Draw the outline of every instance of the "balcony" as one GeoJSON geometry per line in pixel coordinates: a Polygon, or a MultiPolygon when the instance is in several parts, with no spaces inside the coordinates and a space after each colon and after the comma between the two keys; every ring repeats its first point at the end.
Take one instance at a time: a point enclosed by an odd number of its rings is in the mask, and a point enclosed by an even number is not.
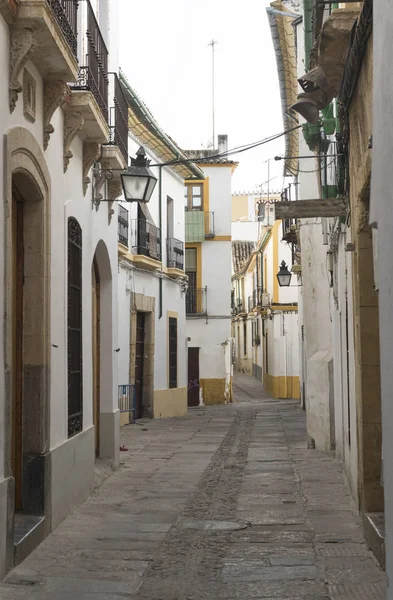
{"type": "Polygon", "coordinates": [[[77,59],[77,24],[78,8],[79,0],[47,0],[48,3],[52,10],[57,22],[60,27],[62,32],[76,59],[77,59]]]}
{"type": "Polygon", "coordinates": [[[120,205],[119,204],[118,223],[118,242],[127,248],[129,244],[129,214],[127,209],[120,205]]]}
{"type": "Polygon", "coordinates": [[[167,262],[168,274],[173,277],[184,276],[184,246],[183,242],[174,238],[168,238],[167,241],[167,262]]]}
{"type": "Polygon", "coordinates": [[[161,230],[144,219],[133,219],[131,222],[131,245],[134,256],[134,263],[142,268],[150,270],[155,270],[161,268],[161,230]]]}
{"type": "Polygon", "coordinates": [[[14,110],[19,94],[22,90],[21,77],[28,57],[43,77],[47,77],[49,72],[52,81],[75,82],[78,75],[77,46],[77,22],[78,0],[21,0],[17,3],[0,1],[1,13],[13,21],[11,40],[10,80],[9,84],[10,94],[10,111],[14,110]]]}
{"type": "Polygon", "coordinates": [[[17,0],[0,0],[0,13],[8,24],[12,24],[12,23],[15,18],[17,14],[18,4],[17,0]]]}
{"type": "Polygon", "coordinates": [[[195,315],[207,315],[207,287],[203,288],[197,288],[190,286],[187,291],[186,298],[186,314],[190,316],[195,315]]]}
{"type": "Polygon", "coordinates": [[[235,315],[243,314],[247,311],[245,311],[245,307],[242,299],[238,298],[237,298],[235,302],[234,311],[235,315]]]}
{"type": "Polygon", "coordinates": [[[297,226],[298,218],[288,218],[282,220],[282,241],[288,242],[293,244],[297,244],[297,226]]]}
{"type": "Polygon", "coordinates": [[[116,74],[113,74],[113,106],[110,110],[110,135],[109,144],[114,145],[118,147],[124,159],[126,166],[128,163],[128,105],[120,84],[119,80],[116,74]]]}
{"type": "Polygon", "coordinates": [[[185,211],[185,242],[201,242],[207,239],[211,239],[215,237],[214,216],[214,212],[206,211],[185,211]]]}
{"type": "Polygon", "coordinates": [[[108,103],[108,88],[109,84],[108,71],[108,52],[101,32],[89,0],[84,0],[83,4],[84,10],[83,14],[86,31],[82,39],[82,57],[77,80],[71,87],[73,92],[68,109],[73,113],[80,113],[83,118],[83,125],[78,134],[83,141],[102,143],[107,143],[109,139],[109,133],[108,118],[109,114],[108,103]]]}
{"type": "Polygon", "coordinates": [[[214,216],[214,212],[209,212],[211,211],[206,212],[205,210],[204,214],[204,218],[205,236],[206,239],[213,238],[215,237],[215,229],[214,216]]]}

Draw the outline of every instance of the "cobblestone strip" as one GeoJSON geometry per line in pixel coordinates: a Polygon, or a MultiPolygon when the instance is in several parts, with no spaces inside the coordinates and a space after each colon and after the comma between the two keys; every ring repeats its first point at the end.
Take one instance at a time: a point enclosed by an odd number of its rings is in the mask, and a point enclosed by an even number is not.
{"type": "Polygon", "coordinates": [[[195,492],[187,504],[179,520],[171,529],[163,543],[153,557],[151,565],[145,574],[138,598],[164,600],[199,600],[215,598],[220,584],[220,577],[225,550],[231,534],[230,530],[205,529],[215,526],[215,521],[220,521],[225,528],[225,521],[232,521],[235,516],[238,496],[248,453],[252,429],[256,415],[256,410],[244,410],[238,411],[234,420],[215,455],[203,475],[195,492]]]}

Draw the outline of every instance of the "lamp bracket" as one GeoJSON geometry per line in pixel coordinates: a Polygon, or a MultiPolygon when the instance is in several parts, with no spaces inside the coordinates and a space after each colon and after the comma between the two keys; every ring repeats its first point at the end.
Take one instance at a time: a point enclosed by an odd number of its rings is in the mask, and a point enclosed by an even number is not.
{"type": "Polygon", "coordinates": [[[113,202],[113,199],[109,198],[104,198],[101,192],[103,187],[105,183],[112,180],[114,176],[114,171],[117,170],[122,171],[122,169],[111,169],[103,167],[98,161],[94,166],[93,171],[92,199],[92,205],[97,211],[99,207],[101,202],[113,202]]]}

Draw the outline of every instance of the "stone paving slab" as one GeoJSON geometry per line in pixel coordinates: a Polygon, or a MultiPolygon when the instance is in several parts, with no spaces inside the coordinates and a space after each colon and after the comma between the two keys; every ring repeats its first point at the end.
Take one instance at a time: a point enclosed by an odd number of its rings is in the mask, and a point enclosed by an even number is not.
{"type": "Polygon", "coordinates": [[[353,509],[353,503],[339,463],[332,454],[307,449],[304,413],[295,401],[280,401],[269,398],[255,379],[240,374],[235,381],[235,404],[190,410],[184,418],[148,421],[121,429],[121,440],[130,450],[122,455],[121,470],[104,477],[90,499],[62,523],[25,561],[11,572],[0,585],[0,600],[324,600],[382,600],[385,595],[385,578],[364,542],[359,519],[353,509]]]}

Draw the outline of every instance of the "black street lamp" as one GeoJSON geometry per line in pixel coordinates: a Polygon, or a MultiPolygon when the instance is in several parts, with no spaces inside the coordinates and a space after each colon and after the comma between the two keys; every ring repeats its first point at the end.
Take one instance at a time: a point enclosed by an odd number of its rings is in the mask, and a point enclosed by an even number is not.
{"type": "Polygon", "coordinates": [[[288,287],[290,284],[292,275],[287,266],[285,262],[286,261],[282,261],[280,267],[280,269],[276,276],[277,276],[278,282],[280,287],[288,287]]]}
{"type": "Polygon", "coordinates": [[[141,145],[136,154],[136,158],[131,158],[131,166],[128,167],[127,170],[121,173],[121,180],[125,201],[130,202],[141,202],[145,203],[149,202],[157,182],[157,179],[150,169],[149,167],[150,161],[146,156],[144,148],[141,145]]]}

